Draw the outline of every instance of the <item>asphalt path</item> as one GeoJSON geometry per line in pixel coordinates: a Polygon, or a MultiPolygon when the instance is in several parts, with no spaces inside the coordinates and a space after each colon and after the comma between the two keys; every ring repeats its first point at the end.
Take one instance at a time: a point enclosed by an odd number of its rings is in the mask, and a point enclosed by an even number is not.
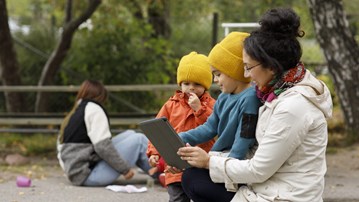
{"type": "MultiPolygon", "coordinates": [[[[0,171],[0,202],[40,202],[44,201],[49,202],[113,202],[134,202],[163,202],[168,201],[168,195],[166,189],[156,183],[148,176],[138,171],[132,180],[127,182],[120,178],[116,183],[118,185],[132,184],[138,188],[147,187],[147,191],[142,193],[124,193],[116,192],[100,187],[80,187],[71,185],[56,162],[50,161],[51,163],[40,165],[37,163],[32,163],[26,166],[22,166],[21,168],[9,167],[0,171]],[[21,175],[30,175],[32,180],[30,187],[17,187],[16,182],[16,178],[21,175]]],[[[323,196],[325,202],[350,202],[359,201],[359,145],[358,147],[347,149],[341,152],[337,155],[327,155],[328,169],[325,179],[325,190],[323,196]]]]}

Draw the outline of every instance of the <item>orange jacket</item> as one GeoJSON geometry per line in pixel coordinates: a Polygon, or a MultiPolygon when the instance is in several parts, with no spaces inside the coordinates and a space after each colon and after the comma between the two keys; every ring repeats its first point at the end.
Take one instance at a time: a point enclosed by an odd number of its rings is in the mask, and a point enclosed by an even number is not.
{"type": "MultiPolygon", "coordinates": [[[[215,101],[215,99],[211,97],[209,93],[205,92],[200,99],[202,107],[201,109],[195,112],[193,110],[188,104],[188,99],[187,95],[178,90],[177,90],[174,95],[170,97],[168,101],[163,105],[161,109],[157,115],[157,117],[166,117],[177,133],[189,130],[194,128],[206,122],[207,118],[211,115],[215,101]]],[[[167,173],[165,175],[165,181],[166,185],[176,182],[180,182],[181,180],[182,173],[175,174],[167,173]]],[[[160,155],[153,145],[149,142],[147,150],[147,156],[156,155],[160,155]]],[[[212,147],[214,143],[213,139],[205,143],[198,145],[206,151],[208,152],[212,147]]]]}

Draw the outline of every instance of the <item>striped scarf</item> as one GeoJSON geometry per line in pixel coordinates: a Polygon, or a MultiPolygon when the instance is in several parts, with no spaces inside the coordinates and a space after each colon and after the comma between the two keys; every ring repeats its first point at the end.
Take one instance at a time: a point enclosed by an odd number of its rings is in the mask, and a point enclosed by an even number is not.
{"type": "Polygon", "coordinates": [[[257,86],[256,88],[257,96],[263,103],[267,101],[268,102],[270,102],[276,98],[283,92],[288,89],[292,87],[297,83],[301,81],[304,77],[306,70],[303,64],[304,63],[299,62],[296,66],[296,67],[292,68],[285,72],[284,73],[282,77],[277,77],[272,80],[265,86],[261,89],[259,90],[257,86]]]}

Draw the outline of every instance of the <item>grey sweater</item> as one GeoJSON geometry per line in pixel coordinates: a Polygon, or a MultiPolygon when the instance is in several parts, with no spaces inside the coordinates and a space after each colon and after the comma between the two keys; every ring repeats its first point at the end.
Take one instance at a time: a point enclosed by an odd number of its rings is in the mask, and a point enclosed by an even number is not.
{"type": "Polygon", "coordinates": [[[111,133],[109,127],[109,120],[105,110],[100,104],[89,100],[81,100],[75,109],[71,111],[68,119],[64,121],[59,134],[58,145],[57,144],[59,161],[69,180],[75,185],[82,185],[89,175],[94,167],[99,161],[104,160],[112,167],[121,174],[125,174],[129,171],[130,167],[119,155],[113,145],[111,139],[111,133]]]}

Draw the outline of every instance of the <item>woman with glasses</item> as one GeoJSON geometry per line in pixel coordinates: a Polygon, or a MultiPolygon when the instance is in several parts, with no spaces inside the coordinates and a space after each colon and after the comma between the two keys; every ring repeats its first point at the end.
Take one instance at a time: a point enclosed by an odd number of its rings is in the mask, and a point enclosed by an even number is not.
{"type": "Polygon", "coordinates": [[[252,159],[242,160],[209,155],[197,148],[188,146],[181,148],[178,153],[181,157],[195,167],[209,169],[211,181],[201,182],[194,179],[182,186],[187,186],[199,201],[212,201],[207,196],[196,191],[196,187],[200,187],[202,183],[231,183],[246,184],[239,187],[231,201],[323,201],[322,196],[324,188],[324,176],[326,172],[326,164],[325,155],[327,143],[327,125],[326,118],[331,117],[332,103],[330,93],[325,84],[314,77],[300,60],[302,52],[297,37],[302,37],[305,33],[299,30],[300,22],[299,16],[291,9],[280,8],[282,9],[271,9],[263,15],[260,21],[260,28],[252,32],[244,42],[243,60],[245,65],[245,76],[250,77],[256,86],[257,95],[264,104],[260,109],[256,131],[256,138],[258,142],[258,147],[252,159]]]}

